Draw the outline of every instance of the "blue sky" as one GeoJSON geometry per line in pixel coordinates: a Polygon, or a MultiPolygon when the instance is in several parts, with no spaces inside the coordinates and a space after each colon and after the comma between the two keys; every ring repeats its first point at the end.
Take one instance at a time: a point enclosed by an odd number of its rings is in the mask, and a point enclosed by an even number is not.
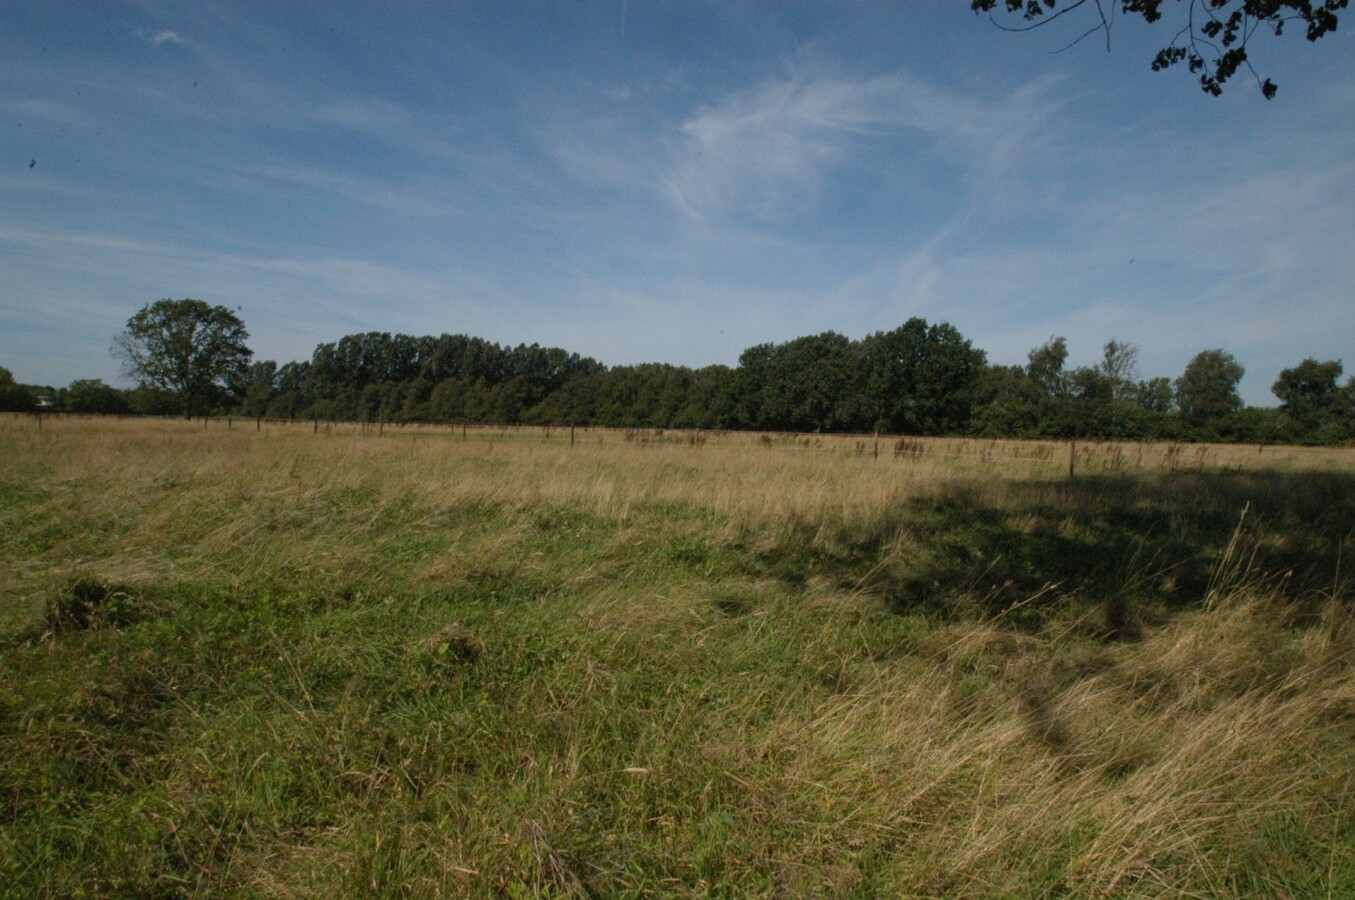
{"type": "Polygon", "coordinates": [[[1253,46],[1258,69],[1281,86],[1270,103],[1241,75],[1220,100],[1203,96],[1186,72],[1151,73],[1148,62],[1170,33],[1122,18],[1111,35],[1054,53],[1083,29],[1074,25],[1008,35],[969,11],[966,0],[883,2],[497,2],[325,3],[7,2],[0,6],[0,362],[22,382],[64,385],[80,377],[126,384],[107,348],[137,308],[161,298],[194,297],[240,309],[258,359],[307,360],[316,345],[354,332],[466,333],[502,343],[560,346],[609,363],[733,364],[747,346],[831,330],[857,338],[918,316],[954,324],[995,362],[1015,363],[1052,335],[1067,336],[1073,365],[1095,363],[1107,338],[1140,344],[1139,375],[1176,377],[1196,351],[1222,346],[1245,364],[1244,399],[1268,406],[1275,375],[1307,356],[1355,362],[1355,27],[1308,45],[1298,30],[1253,46]]]}

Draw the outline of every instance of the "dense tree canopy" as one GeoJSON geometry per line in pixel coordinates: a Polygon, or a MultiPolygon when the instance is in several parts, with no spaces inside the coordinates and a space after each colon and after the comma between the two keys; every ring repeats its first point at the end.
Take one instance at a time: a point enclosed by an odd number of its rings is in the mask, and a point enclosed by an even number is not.
{"type": "Polygon", "coordinates": [[[1355,379],[1350,380],[1344,388],[1337,386],[1344,367],[1339,360],[1321,362],[1309,357],[1293,368],[1282,370],[1271,391],[1282,401],[1282,411],[1288,418],[1294,435],[1323,441],[1346,438],[1350,434],[1355,403],[1355,379]]]}
{"type": "Polygon", "coordinates": [[[316,347],[311,359],[280,365],[270,359],[251,363],[242,323],[232,312],[197,301],[160,301],[134,316],[116,351],[126,357],[130,344],[148,363],[135,390],[120,390],[96,380],[78,380],[65,389],[18,384],[0,367],[0,410],[34,411],[41,396],[63,411],[150,414],[201,413],[393,423],[426,422],[665,429],[960,435],[1013,438],[1074,438],[1339,443],[1355,439],[1355,377],[1340,385],[1342,362],[1307,359],[1281,372],[1272,389],[1283,405],[1275,409],[1245,408],[1238,390],[1244,367],[1225,349],[1196,353],[1179,377],[1138,378],[1139,346],[1111,338],[1091,365],[1070,366],[1069,342],[1059,335],[1030,350],[1025,365],[988,364],[986,355],[949,323],[912,318],[898,327],[856,339],[832,331],[748,348],[734,367],[713,365],[698,369],[658,362],[611,367],[563,349],[530,345],[507,346],[464,335],[413,336],[380,332],[356,333],[316,347]],[[190,379],[194,351],[216,360],[190,379]],[[232,351],[214,359],[208,351],[215,347],[232,351]]]}
{"type": "Polygon", "coordinates": [[[119,414],[127,412],[130,408],[130,404],[122,392],[98,379],[83,379],[72,382],[63,395],[63,411],[78,413],[119,414]]]}
{"type": "Polygon", "coordinates": [[[1349,0],[1179,0],[1169,4],[1156,0],[971,0],[971,9],[989,14],[1002,28],[1025,31],[1046,25],[1074,12],[1081,16],[1074,42],[1101,32],[1108,45],[1116,13],[1138,16],[1150,24],[1167,20],[1173,29],[1171,41],[1156,54],[1151,67],[1156,71],[1184,64],[1198,79],[1202,89],[1213,96],[1221,95],[1224,84],[1243,69],[1254,77],[1267,100],[1275,95],[1277,87],[1269,78],[1262,80],[1250,63],[1249,46],[1261,30],[1279,37],[1290,23],[1297,23],[1310,43],[1337,29],[1340,11],[1346,8],[1349,0]],[[1001,12],[1018,17],[1024,25],[1004,26],[995,16],[1001,12]]]}
{"type": "Polygon", "coordinates": [[[1243,408],[1237,388],[1245,369],[1232,355],[1221,349],[1201,351],[1189,362],[1183,374],[1177,381],[1178,404],[1184,418],[1192,424],[1199,426],[1209,425],[1213,420],[1243,408]]]}
{"type": "Polygon", "coordinates": [[[111,352],[124,363],[124,373],[142,384],[166,391],[177,397],[182,414],[206,413],[226,394],[228,387],[242,380],[252,355],[245,343],[249,335],[239,317],[230,309],[194,299],[173,300],[165,299],[146,306],[129,319],[126,330],[116,338],[111,352]]]}
{"type": "Polygon", "coordinates": [[[34,408],[33,400],[29,393],[16,383],[11,371],[5,367],[0,367],[0,411],[7,412],[28,412],[34,408]]]}
{"type": "Polygon", "coordinates": [[[959,432],[967,427],[973,412],[979,380],[987,358],[947,322],[931,325],[916,316],[897,329],[870,335],[863,342],[864,365],[868,388],[866,396],[874,427],[888,432],[930,435],[959,432]]]}

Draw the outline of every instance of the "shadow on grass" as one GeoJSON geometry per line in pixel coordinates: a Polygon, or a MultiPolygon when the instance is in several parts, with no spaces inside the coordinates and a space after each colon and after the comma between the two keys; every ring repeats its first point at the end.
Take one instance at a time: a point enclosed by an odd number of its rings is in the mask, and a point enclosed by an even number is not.
{"type": "Polygon", "coordinates": [[[1249,583],[1301,603],[1342,596],[1355,544],[1355,474],[1273,473],[1087,477],[1067,482],[965,482],[949,485],[869,523],[845,525],[825,540],[822,529],[788,527],[784,541],[760,559],[764,573],[813,571],[835,577],[843,587],[878,593],[894,611],[1003,617],[1014,624],[1036,627],[1055,609],[1098,607],[1102,631],[1110,636],[1132,637],[1140,614],[1160,615],[1205,601],[1209,595],[1249,583]]]}
{"type": "Polygon", "coordinates": [[[1355,540],[1355,476],[1326,473],[1092,477],[1065,483],[1015,483],[993,488],[975,484],[954,486],[916,505],[913,521],[927,553],[920,564],[893,569],[888,593],[891,604],[901,609],[929,596],[966,594],[990,615],[1022,604],[1023,618],[1039,618],[1039,608],[1070,596],[1106,606],[1106,625],[1111,632],[1132,629],[1125,606],[1151,602],[1170,608],[1199,603],[1215,592],[1249,582],[1300,600],[1343,595],[1342,559],[1355,540]]]}

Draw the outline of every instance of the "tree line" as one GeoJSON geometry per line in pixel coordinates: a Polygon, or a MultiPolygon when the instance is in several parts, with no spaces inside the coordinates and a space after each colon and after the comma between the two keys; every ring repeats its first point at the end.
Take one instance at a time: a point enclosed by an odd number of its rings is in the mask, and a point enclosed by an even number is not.
{"type": "Polygon", "coordinates": [[[558,348],[529,345],[506,346],[466,335],[413,336],[380,332],[355,334],[317,346],[310,360],[284,363],[253,360],[243,323],[229,310],[192,300],[164,300],[138,311],[112,348],[138,386],[125,391],[96,380],[77,380],[64,390],[15,384],[8,370],[0,369],[0,409],[35,410],[41,397],[49,408],[77,412],[244,416],[312,420],[602,426],[636,428],[955,435],[1020,438],[1082,438],[1330,443],[1355,441],[1355,377],[1341,382],[1342,362],[1307,359],[1282,372],[1271,389],[1281,404],[1276,408],[1246,407],[1236,391],[1245,369],[1228,351],[1210,348],[1195,355],[1178,378],[1139,378],[1137,345],[1108,340],[1096,365],[1069,368],[1067,340],[1058,336],[1031,350],[1024,365],[995,365],[952,325],[912,318],[897,328],[853,339],[832,331],[746,349],[736,365],[695,368],[659,363],[613,366],[558,348]]]}

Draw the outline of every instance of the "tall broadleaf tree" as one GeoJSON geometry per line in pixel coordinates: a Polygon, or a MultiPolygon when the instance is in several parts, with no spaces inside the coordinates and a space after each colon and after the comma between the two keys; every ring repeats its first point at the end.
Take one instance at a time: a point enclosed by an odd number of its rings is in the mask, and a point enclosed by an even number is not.
{"type": "Polygon", "coordinates": [[[1200,351],[1193,357],[1176,383],[1177,401],[1182,417],[1192,425],[1207,426],[1216,419],[1241,409],[1243,404],[1237,388],[1245,372],[1244,367],[1229,353],[1221,349],[1200,351]]]}
{"type": "Polygon", "coordinates": [[[144,307],[129,319],[126,330],[116,337],[111,353],[123,362],[124,373],[140,383],[170,392],[178,399],[181,412],[187,417],[207,413],[226,395],[227,387],[244,381],[253,353],[246,344],[248,333],[242,320],[229,308],[194,299],[164,299],[144,307]]]}
{"type": "Polygon", "coordinates": [[[894,433],[933,435],[959,432],[968,427],[976,401],[979,382],[986,365],[986,356],[949,323],[930,324],[924,319],[915,316],[897,329],[870,334],[862,343],[866,381],[863,401],[873,419],[862,424],[894,433]]]}

